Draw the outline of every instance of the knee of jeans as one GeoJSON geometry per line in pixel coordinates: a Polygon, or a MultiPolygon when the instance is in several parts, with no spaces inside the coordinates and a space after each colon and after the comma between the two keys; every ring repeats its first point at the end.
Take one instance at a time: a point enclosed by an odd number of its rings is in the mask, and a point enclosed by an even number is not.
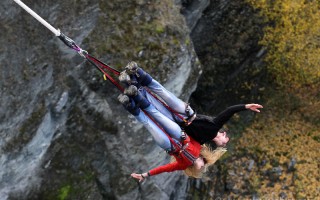
{"type": "Polygon", "coordinates": [[[174,126],[170,127],[169,131],[168,129],[167,131],[170,136],[175,139],[179,141],[181,140],[181,133],[182,131],[179,125],[174,126]]]}
{"type": "Polygon", "coordinates": [[[171,144],[168,138],[155,138],[155,140],[158,146],[159,146],[163,149],[167,151],[170,151],[171,149],[171,144]]]}

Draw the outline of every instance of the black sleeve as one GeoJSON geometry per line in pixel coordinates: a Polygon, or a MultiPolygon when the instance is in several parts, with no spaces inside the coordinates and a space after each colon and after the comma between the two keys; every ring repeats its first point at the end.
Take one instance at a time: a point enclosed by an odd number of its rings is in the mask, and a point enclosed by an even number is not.
{"type": "Polygon", "coordinates": [[[237,105],[231,106],[226,109],[217,115],[215,119],[214,117],[214,122],[217,126],[218,127],[222,128],[222,127],[235,113],[246,110],[245,105],[246,104],[241,104],[237,105]]]}

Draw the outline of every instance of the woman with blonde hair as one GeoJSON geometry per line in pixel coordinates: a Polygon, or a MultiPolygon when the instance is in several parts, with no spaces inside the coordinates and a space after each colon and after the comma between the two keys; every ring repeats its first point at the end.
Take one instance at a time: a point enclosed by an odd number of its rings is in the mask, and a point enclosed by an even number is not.
{"type": "Polygon", "coordinates": [[[203,168],[201,170],[197,170],[193,165],[184,170],[184,173],[189,176],[191,177],[198,178],[202,178],[205,172],[207,172],[209,166],[213,165],[227,150],[226,148],[220,147],[217,148],[213,150],[213,149],[206,145],[202,145],[201,151],[200,153],[200,157],[202,157],[204,164],[203,168]]]}

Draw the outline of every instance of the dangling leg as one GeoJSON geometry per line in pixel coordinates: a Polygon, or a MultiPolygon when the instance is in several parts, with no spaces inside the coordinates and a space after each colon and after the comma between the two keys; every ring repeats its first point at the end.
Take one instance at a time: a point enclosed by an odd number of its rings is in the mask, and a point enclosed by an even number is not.
{"type": "Polygon", "coordinates": [[[143,87],[139,89],[139,90],[144,97],[160,112],[165,116],[171,120],[172,121],[176,122],[177,120],[173,113],[158,100],[160,99],[158,99],[153,96],[148,92],[147,93],[146,89],[143,87]]]}
{"type": "Polygon", "coordinates": [[[181,136],[182,130],[180,126],[176,123],[170,119],[165,116],[160,112],[151,104],[146,108],[142,110],[146,111],[170,136],[180,142],[181,142],[181,136]]]}
{"type": "Polygon", "coordinates": [[[186,113],[186,106],[188,106],[187,104],[177,97],[172,93],[162,86],[160,83],[153,79],[151,83],[147,86],[150,90],[162,98],[168,106],[172,108],[177,112],[181,114],[186,115],[185,117],[189,116],[187,115],[191,115],[195,112],[190,108],[190,113],[186,113]]]}
{"type": "MultiPolygon", "coordinates": [[[[139,89],[141,85],[147,87],[153,92],[159,96],[166,104],[184,117],[187,118],[195,114],[191,107],[178,98],[173,94],[166,89],[158,82],[154,79],[147,73],[139,67],[137,63],[133,62],[129,62],[127,66],[125,71],[120,75],[119,79],[128,84],[132,84],[137,86],[139,89]]],[[[160,102],[147,92],[145,96],[146,96],[149,101],[163,114],[168,117],[173,121],[178,120],[173,118],[173,116],[168,112],[167,108],[163,106],[160,102]]]]}
{"type": "Polygon", "coordinates": [[[168,137],[158,125],[148,117],[145,113],[141,111],[141,109],[137,107],[135,101],[131,98],[126,95],[122,94],[118,96],[118,100],[123,104],[124,108],[134,115],[137,120],[143,124],[146,129],[150,132],[158,146],[162,148],[166,151],[173,151],[172,146],[170,141],[168,137]]]}
{"type": "Polygon", "coordinates": [[[136,119],[143,124],[146,129],[150,132],[158,146],[159,146],[166,151],[173,151],[171,143],[167,135],[148,117],[144,112],[140,112],[139,115],[135,116],[136,119]]]}
{"type": "Polygon", "coordinates": [[[135,75],[138,81],[142,86],[146,86],[150,89],[156,94],[160,96],[170,107],[175,108],[176,111],[180,113],[184,113],[185,111],[186,105],[183,101],[178,98],[173,94],[166,89],[158,82],[154,79],[134,62],[130,62],[126,67],[126,72],[131,75],[135,75]]]}
{"type": "Polygon", "coordinates": [[[174,138],[179,141],[181,140],[181,129],[179,125],[164,115],[151,104],[150,103],[141,93],[134,85],[132,85],[125,89],[124,94],[128,95],[133,99],[134,99],[135,104],[139,106],[142,110],[146,111],[172,138],[174,138]]]}

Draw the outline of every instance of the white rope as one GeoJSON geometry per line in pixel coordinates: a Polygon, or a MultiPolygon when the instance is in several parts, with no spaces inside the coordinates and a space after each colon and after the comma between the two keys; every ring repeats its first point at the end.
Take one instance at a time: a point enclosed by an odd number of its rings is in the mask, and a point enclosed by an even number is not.
{"type": "Polygon", "coordinates": [[[18,4],[25,10],[35,18],[41,23],[45,26],[52,32],[57,36],[60,36],[60,30],[58,29],[56,29],[47,22],[32,10],[29,7],[19,0],[13,0],[18,4]]]}

